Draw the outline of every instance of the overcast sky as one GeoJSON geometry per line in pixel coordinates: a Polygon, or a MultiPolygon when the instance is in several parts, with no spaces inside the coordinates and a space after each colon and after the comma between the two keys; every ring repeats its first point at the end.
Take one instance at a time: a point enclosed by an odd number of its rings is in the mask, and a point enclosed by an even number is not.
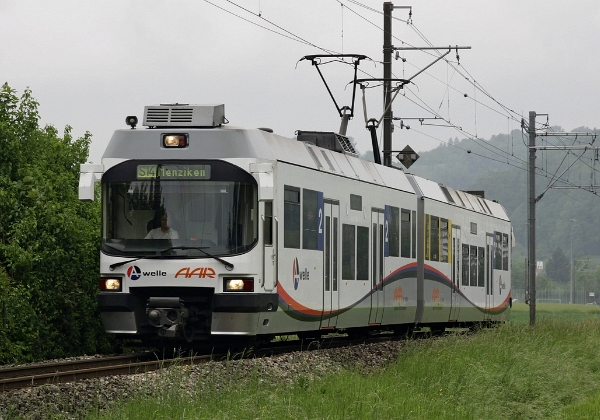
{"type": "MultiPolygon", "coordinates": [[[[126,115],[142,116],[144,106],[159,103],[224,103],[228,120],[234,126],[271,127],[279,134],[292,137],[296,129],[338,131],[338,113],[315,69],[307,61],[297,62],[303,55],[324,53],[322,49],[345,53],[365,54],[374,61],[361,61],[359,77],[383,77],[382,52],[383,1],[317,0],[237,0],[233,3],[225,0],[171,0],[105,1],[71,0],[0,0],[0,83],[6,82],[20,93],[29,86],[40,103],[41,121],[61,129],[68,123],[77,137],[89,130],[93,135],[90,160],[98,163],[114,129],[124,128],[126,115]],[[290,39],[296,36],[314,45],[310,45],[290,39]]],[[[518,119],[532,111],[550,114],[550,123],[569,131],[580,126],[599,127],[600,71],[600,2],[592,0],[566,1],[480,0],[462,1],[416,0],[395,5],[412,5],[412,26],[396,19],[393,24],[394,45],[426,46],[426,39],[434,46],[469,46],[473,49],[459,51],[460,66],[454,50],[447,56],[453,66],[440,61],[418,77],[393,104],[393,112],[413,129],[396,128],[393,138],[395,151],[409,145],[418,151],[430,149],[451,138],[467,136],[453,128],[426,126],[408,118],[429,118],[437,114],[472,135],[485,138],[519,128],[518,119]],[[493,99],[474,87],[464,76],[476,81],[493,99]],[[495,101],[514,111],[516,115],[501,108],[495,101]]],[[[352,67],[333,62],[322,68],[339,105],[351,105],[352,67]]],[[[435,59],[434,55],[417,51],[400,53],[407,61],[394,60],[394,76],[408,79],[435,59]]],[[[361,92],[357,93],[355,116],[347,129],[363,152],[370,148],[363,112],[361,92]]],[[[366,89],[367,117],[381,117],[382,89],[366,89]]],[[[407,10],[394,10],[394,18],[407,20],[407,10]]],[[[427,123],[448,125],[443,121],[423,120],[427,123]]]]}

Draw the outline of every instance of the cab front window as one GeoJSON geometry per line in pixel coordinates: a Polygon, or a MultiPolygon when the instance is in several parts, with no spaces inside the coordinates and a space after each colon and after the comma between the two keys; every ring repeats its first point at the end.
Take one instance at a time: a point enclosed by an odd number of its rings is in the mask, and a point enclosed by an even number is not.
{"type": "Polygon", "coordinates": [[[204,257],[203,250],[213,255],[232,255],[246,252],[256,244],[258,236],[257,209],[257,183],[251,175],[239,168],[224,162],[163,162],[129,161],[111,168],[103,177],[103,234],[102,251],[113,255],[134,256],[160,255],[166,250],[173,249],[173,254],[187,256],[204,257]]]}

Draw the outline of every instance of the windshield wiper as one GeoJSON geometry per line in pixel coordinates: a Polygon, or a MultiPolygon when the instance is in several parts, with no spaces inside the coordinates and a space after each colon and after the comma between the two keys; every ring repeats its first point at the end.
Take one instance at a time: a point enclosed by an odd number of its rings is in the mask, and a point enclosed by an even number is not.
{"type": "Polygon", "coordinates": [[[118,262],[110,265],[109,268],[112,271],[116,268],[129,263],[136,261],[140,259],[145,258],[149,259],[156,258],[156,256],[139,256],[130,260],[118,262]]]}
{"type": "Polygon", "coordinates": [[[201,247],[181,246],[174,246],[163,250],[160,252],[163,253],[172,250],[197,250],[201,252],[207,256],[216,260],[222,263],[226,268],[229,271],[233,270],[234,266],[233,264],[207,252],[201,247]]]}
{"type": "MultiPolygon", "coordinates": [[[[112,271],[116,268],[129,263],[142,259],[163,259],[167,258],[180,259],[188,258],[188,256],[181,256],[173,255],[175,256],[155,255],[151,255],[147,256],[138,256],[134,258],[129,260],[116,263],[110,265],[109,268],[112,271]]],[[[166,250],[164,250],[160,252],[164,252],[166,250]]]]}
{"type": "Polygon", "coordinates": [[[173,246],[160,251],[161,255],[138,256],[132,259],[115,263],[110,265],[109,268],[112,272],[116,268],[129,263],[142,259],[151,259],[174,258],[189,258],[189,256],[169,256],[163,255],[165,252],[178,249],[183,250],[197,250],[201,252],[207,256],[216,260],[224,264],[227,270],[230,271],[234,268],[233,264],[209,253],[205,251],[200,247],[178,246],[173,246]]]}

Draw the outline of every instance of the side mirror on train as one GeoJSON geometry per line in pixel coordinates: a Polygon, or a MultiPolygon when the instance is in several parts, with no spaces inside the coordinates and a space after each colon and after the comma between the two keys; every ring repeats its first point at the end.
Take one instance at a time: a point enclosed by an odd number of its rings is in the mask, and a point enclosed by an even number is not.
{"type": "Polygon", "coordinates": [[[102,164],[81,164],[80,167],[79,194],[79,201],[94,201],[94,184],[100,180],[104,169],[102,164]]]}

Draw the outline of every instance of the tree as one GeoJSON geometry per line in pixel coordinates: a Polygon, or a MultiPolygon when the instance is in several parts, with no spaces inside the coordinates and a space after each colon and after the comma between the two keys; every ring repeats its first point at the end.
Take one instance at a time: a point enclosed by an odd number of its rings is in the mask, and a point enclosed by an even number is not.
{"type": "Polygon", "coordinates": [[[552,255],[547,262],[546,267],[546,271],[547,275],[556,281],[560,283],[566,283],[570,281],[570,268],[571,266],[569,258],[566,256],[560,247],[558,247],[553,251],[552,255]]]}
{"type": "Polygon", "coordinates": [[[86,162],[91,137],[89,133],[78,139],[71,138],[71,128],[67,125],[61,138],[53,126],[39,127],[38,104],[27,89],[20,97],[5,83],[0,90],[0,216],[0,352],[0,363],[41,359],[96,352],[107,343],[97,316],[96,299],[99,247],[100,208],[98,202],[86,203],[80,202],[77,197],[79,164],[86,162]]]}

